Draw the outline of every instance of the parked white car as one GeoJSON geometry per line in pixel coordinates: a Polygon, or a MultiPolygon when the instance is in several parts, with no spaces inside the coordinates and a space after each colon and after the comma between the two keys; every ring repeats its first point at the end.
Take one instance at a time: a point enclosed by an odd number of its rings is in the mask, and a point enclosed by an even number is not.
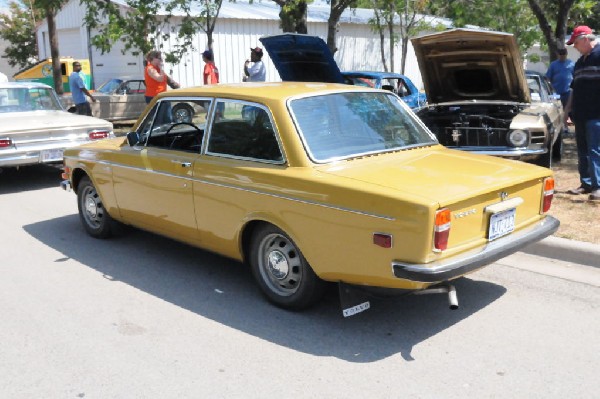
{"type": "Polygon", "coordinates": [[[114,137],[112,123],[93,117],[79,115],[67,112],[63,109],[54,89],[45,84],[30,82],[9,82],[0,84],[0,167],[16,167],[41,163],[63,162],[63,149],[74,147],[91,141],[114,137]]]}

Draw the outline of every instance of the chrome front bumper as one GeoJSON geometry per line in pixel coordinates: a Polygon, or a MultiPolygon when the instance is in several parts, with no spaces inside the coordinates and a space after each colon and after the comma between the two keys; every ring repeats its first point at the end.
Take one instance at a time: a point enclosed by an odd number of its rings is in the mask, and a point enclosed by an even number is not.
{"type": "Polygon", "coordinates": [[[459,277],[496,261],[511,254],[528,245],[538,241],[552,234],[558,229],[560,223],[555,217],[547,216],[544,219],[531,226],[507,236],[488,243],[483,249],[472,250],[449,258],[425,264],[413,264],[394,261],[392,267],[394,276],[399,278],[417,282],[436,283],[450,280],[459,277]]]}

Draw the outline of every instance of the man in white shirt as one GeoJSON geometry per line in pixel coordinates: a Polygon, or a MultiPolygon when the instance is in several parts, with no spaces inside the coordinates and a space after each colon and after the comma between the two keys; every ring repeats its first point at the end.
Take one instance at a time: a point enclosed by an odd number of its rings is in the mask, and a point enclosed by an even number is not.
{"type": "Polygon", "coordinates": [[[256,47],[251,49],[251,59],[245,61],[244,68],[244,81],[249,82],[265,81],[266,77],[266,69],[262,60],[263,55],[263,51],[260,47],[256,47]],[[253,62],[252,66],[249,65],[253,62]]]}

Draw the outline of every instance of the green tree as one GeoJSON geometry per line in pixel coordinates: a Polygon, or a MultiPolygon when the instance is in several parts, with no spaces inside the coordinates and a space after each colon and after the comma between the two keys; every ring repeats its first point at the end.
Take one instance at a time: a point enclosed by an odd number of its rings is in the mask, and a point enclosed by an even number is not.
{"type": "Polygon", "coordinates": [[[283,32],[292,32],[304,34],[308,34],[307,23],[307,3],[310,1],[304,0],[272,0],[281,7],[279,15],[280,17],[280,25],[283,32]]]}
{"type": "Polygon", "coordinates": [[[54,87],[57,94],[63,94],[62,73],[61,75],[60,61],[59,44],[55,21],[55,15],[61,8],[65,1],[66,0],[33,0],[33,7],[42,10],[45,14],[48,27],[48,34],[50,47],[50,51],[52,59],[53,77],[54,87]]]}
{"type": "Polygon", "coordinates": [[[44,18],[43,13],[39,10],[31,8],[31,3],[19,1],[11,1],[9,4],[9,12],[0,14],[0,22],[3,27],[0,31],[0,37],[9,43],[5,50],[4,54],[7,59],[9,64],[13,67],[25,68],[32,65],[37,62],[38,52],[36,41],[35,30],[36,22],[44,18]]]}
{"type": "Polygon", "coordinates": [[[357,0],[327,0],[330,5],[330,14],[328,19],[327,40],[327,45],[333,55],[337,51],[336,40],[336,36],[338,28],[339,21],[343,12],[349,7],[356,7],[357,0]]]}
{"type": "MultiPolygon", "coordinates": [[[[597,1],[593,0],[528,0],[530,7],[537,19],[544,38],[548,48],[549,56],[551,61],[556,59],[556,52],[558,48],[564,48],[567,28],[571,15],[578,21],[590,16],[594,7],[598,5],[597,1]]],[[[580,23],[572,22],[573,27],[580,23]]]]}

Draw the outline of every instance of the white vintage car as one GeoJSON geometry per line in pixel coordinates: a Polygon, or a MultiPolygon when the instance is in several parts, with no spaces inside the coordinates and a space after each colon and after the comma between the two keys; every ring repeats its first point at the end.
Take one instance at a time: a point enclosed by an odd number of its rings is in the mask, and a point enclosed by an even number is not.
{"type": "Polygon", "coordinates": [[[63,162],[63,150],[96,140],[108,138],[114,138],[112,123],[93,117],[78,115],[67,112],[63,109],[55,92],[50,86],[44,84],[31,82],[9,82],[0,84],[0,167],[16,167],[41,163],[63,162]]]}

